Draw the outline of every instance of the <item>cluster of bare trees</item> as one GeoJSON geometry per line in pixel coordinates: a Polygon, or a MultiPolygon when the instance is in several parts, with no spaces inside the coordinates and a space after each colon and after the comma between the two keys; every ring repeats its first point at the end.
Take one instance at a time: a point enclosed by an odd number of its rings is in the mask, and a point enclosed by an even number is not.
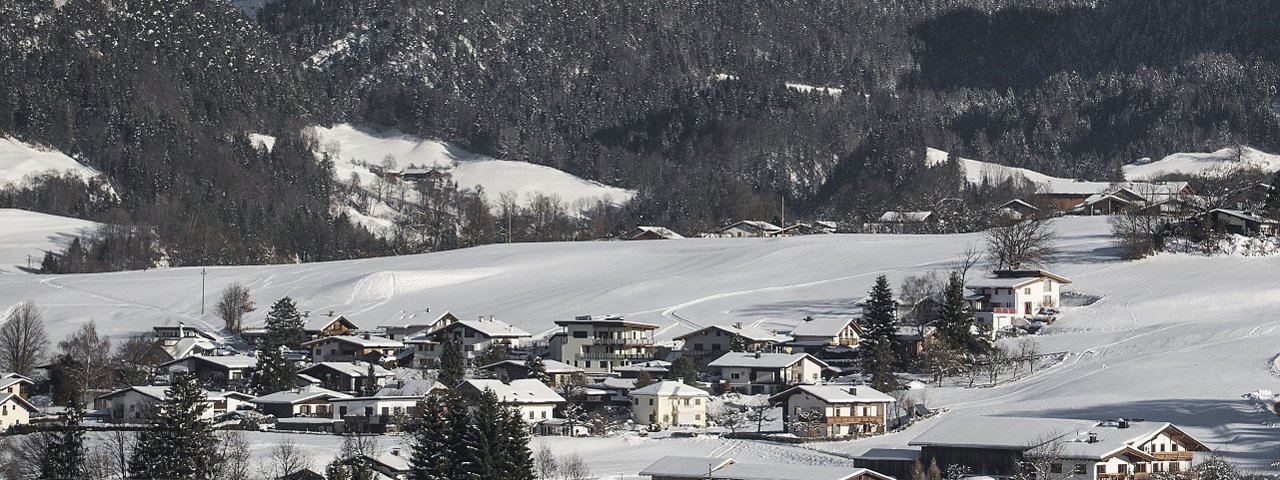
{"type": "Polygon", "coordinates": [[[1048,219],[1038,217],[1025,219],[1009,225],[988,230],[986,236],[987,259],[995,269],[1017,269],[1027,267],[1041,267],[1053,263],[1057,252],[1054,243],[1057,239],[1057,233],[1050,227],[1048,219]]]}
{"type": "Polygon", "coordinates": [[[560,456],[555,455],[548,446],[543,445],[535,452],[534,459],[536,472],[539,479],[546,480],[593,480],[597,478],[590,470],[580,455],[576,453],[560,456]]]}
{"type": "Polygon", "coordinates": [[[223,289],[214,308],[218,316],[223,319],[227,330],[233,333],[239,333],[242,329],[242,321],[244,314],[254,311],[256,307],[251,297],[249,288],[234,281],[223,289]]]}

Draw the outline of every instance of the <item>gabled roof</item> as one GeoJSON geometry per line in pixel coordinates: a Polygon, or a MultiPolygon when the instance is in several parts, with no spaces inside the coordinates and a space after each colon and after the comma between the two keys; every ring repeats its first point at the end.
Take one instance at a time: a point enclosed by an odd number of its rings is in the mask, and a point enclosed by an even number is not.
{"type": "Polygon", "coordinates": [[[256,357],[240,355],[204,356],[194,355],[184,357],[159,364],[160,367],[166,367],[171,365],[188,361],[204,362],[230,369],[234,369],[253,368],[257,366],[258,360],[256,357]]]}
{"type": "Polygon", "coordinates": [[[1216,213],[1221,213],[1230,216],[1236,217],[1254,223],[1267,224],[1276,223],[1275,221],[1256,215],[1251,212],[1240,210],[1218,208],[1210,211],[1211,214],[1216,213]]]}
{"type": "Polygon", "coordinates": [[[389,383],[375,393],[374,397],[404,397],[408,396],[417,397],[422,397],[435,390],[445,388],[444,386],[434,380],[426,379],[416,379],[400,382],[389,383]]]}
{"type": "Polygon", "coordinates": [[[736,335],[740,335],[745,339],[754,342],[784,342],[788,340],[786,336],[779,335],[756,326],[748,325],[739,323],[731,325],[713,325],[676,337],[675,340],[685,340],[690,337],[704,333],[708,333],[713,330],[720,330],[727,333],[731,336],[736,335]]]}
{"type": "Polygon", "coordinates": [[[491,338],[517,338],[532,337],[529,333],[500,320],[492,319],[484,320],[460,320],[443,327],[429,334],[430,337],[436,337],[439,333],[459,328],[466,328],[476,331],[485,336],[491,338]]]}
{"type": "Polygon", "coordinates": [[[7,374],[13,376],[6,376],[0,375],[0,389],[6,389],[16,384],[34,385],[34,382],[20,375],[14,374],[7,374]]]}
{"type": "Polygon", "coordinates": [[[707,472],[718,470],[734,462],[733,458],[725,457],[702,457],[669,455],[661,458],[644,469],[638,474],[653,477],[673,476],[677,475],[700,474],[705,478],[707,472]]]}
{"type": "Polygon", "coordinates": [[[367,336],[341,335],[335,335],[316,339],[305,342],[300,345],[307,346],[325,343],[333,341],[354,345],[363,348],[403,348],[405,343],[378,336],[367,336]]]}
{"type": "Polygon", "coordinates": [[[6,393],[0,393],[0,405],[11,401],[25,409],[31,413],[37,412],[39,410],[27,400],[20,396],[12,393],[4,392],[6,393]]]}
{"type": "Polygon", "coordinates": [[[660,360],[648,360],[648,361],[633,363],[628,365],[612,368],[616,372],[633,372],[645,371],[653,373],[660,372],[668,372],[672,366],[672,362],[660,360]]]}
{"type": "Polygon", "coordinates": [[[681,239],[685,237],[667,228],[658,226],[638,226],[625,234],[624,237],[630,239],[636,238],[646,233],[651,233],[661,238],[668,239],[681,239]]]}
{"type": "Polygon", "coordinates": [[[313,332],[322,331],[327,327],[335,323],[341,323],[349,329],[354,330],[360,329],[357,325],[345,316],[340,315],[336,317],[320,316],[308,317],[304,325],[304,331],[313,332]]]}
{"type": "Polygon", "coordinates": [[[782,230],[782,228],[768,222],[751,220],[742,220],[716,230],[716,232],[723,232],[736,227],[744,226],[748,229],[758,230],[767,233],[776,232],[782,230]]]}
{"type": "Polygon", "coordinates": [[[577,324],[581,324],[606,327],[612,327],[617,326],[621,327],[651,330],[656,330],[659,325],[649,323],[630,321],[619,315],[610,315],[600,318],[596,318],[590,315],[580,315],[571,320],[558,320],[553,323],[559,326],[565,326],[577,324]]]}
{"type": "Polygon", "coordinates": [[[892,397],[869,386],[863,385],[844,385],[840,386],[834,385],[799,385],[777,394],[769,398],[770,402],[780,402],[793,395],[800,393],[808,394],[819,399],[828,404],[859,403],[882,403],[895,401],[892,397]]]}
{"type": "Polygon", "coordinates": [[[677,381],[663,380],[638,389],[631,390],[630,395],[650,395],[663,396],[686,397],[700,397],[709,396],[709,393],[704,390],[688,385],[682,382],[677,381]]]}
{"type": "Polygon", "coordinates": [[[1037,282],[1046,278],[1051,279],[1063,284],[1073,283],[1070,279],[1044,270],[1026,269],[1019,270],[993,270],[994,278],[989,277],[972,280],[966,284],[966,288],[972,289],[985,288],[1017,288],[1037,282]]]}
{"type": "Polygon", "coordinates": [[[817,318],[807,317],[794,327],[790,333],[791,337],[808,337],[812,336],[821,337],[836,337],[847,327],[851,324],[861,334],[861,328],[855,321],[854,317],[837,317],[817,318]]]}
{"type": "Polygon", "coordinates": [[[953,416],[941,420],[909,442],[910,446],[924,446],[986,448],[1025,451],[1069,433],[1086,431],[1097,422],[1086,420],[1001,417],[959,417],[953,416]]]}
{"type": "Polygon", "coordinates": [[[997,209],[1009,208],[1013,208],[1018,207],[1028,208],[1032,210],[1039,210],[1039,208],[1027,202],[1020,199],[1012,199],[998,206],[997,209]]]}
{"type": "Polygon", "coordinates": [[[712,478],[728,480],[848,480],[865,475],[880,480],[894,480],[893,478],[865,468],[805,465],[792,463],[771,464],[738,462],[731,458],[720,457],[665,456],[642,470],[639,474],[654,477],[697,479],[712,478]]]}
{"type": "Polygon", "coordinates": [[[487,389],[493,390],[501,402],[517,404],[544,403],[561,403],[566,400],[545,384],[535,379],[527,379],[513,380],[508,384],[496,379],[470,379],[463,382],[459,389],[467,388],[479,393],[487,389]]]}
{"type": "MultiPolygon", "coordinates": [[[[357,361],[355,362],[320,362],[302,369],[297,373],[304,374],[309,374],[316,371],[328,369],[353,378],[365,378],[367,374],[369,363],[357,361]]],[[[383,377],[394,376],[393,372],[375,364],[374,367],[374,375],[377,377],[383,377]]]]}
{"type": "Polygon", "coordinates": [[[764,353],[730,352],[709,363],[709,367],[779,368],[785,368],[795,364],[807,358],[825,368],[828,364],[806,353],[764,353]]]}
{"type": "Polygon", "coordinates": [[[144,396],[157,400],[163,400],[166,396],[167,386],[155,386],[149,385],[147,386],[132,386],[121,388],[99,396],[95,399],[103,399],[115,397],[130,391],[136,392],[144,396]]]}
{"type": "Polygon", "coordinates": [[[312,385],[291,390],[286,390],[253,398],[248,401],[257,404],[296,404],[316,399],[342,399],[351,398],[353,396],[314,385],[312,385]]]}

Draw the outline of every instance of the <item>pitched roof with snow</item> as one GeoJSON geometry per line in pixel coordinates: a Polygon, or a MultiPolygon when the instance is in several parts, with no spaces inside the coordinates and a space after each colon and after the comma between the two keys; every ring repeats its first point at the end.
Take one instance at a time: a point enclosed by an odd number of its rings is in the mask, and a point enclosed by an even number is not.
{"type": "Polygon", "coordinates": [[[630,395],[648,395],[663,396],[686,397],[700,397],[709,396],[709,393],[704,390],[688,385],[682,382],[677,381],[663,380],[631,391],[630,395]]]}
{"type": "Polygon", "coordinates": [[[445,388],[442,384],[430,379],[414,379],[401,382],[395,382],[387,384],[375,393],[374,397],[418,397],[425,396],[429,393],[435,390],[445,388]]]}
{"type": "Polygon", "coordinates": [[[696,474],[705,478],[708,471],[718,470],[729,464],[733,463],[733,459],[726,457],[705,457],[668,455],[661,458],[641,471],[640,475],[655,477],[696,474]]]}
{"type": "Polygon", "coordinates": [[[884,223],[919,223],[927,221],[934,213],[930,211],[887,211],[880,216],[878,221],[884,223]]]}
{"type": "Polygon", "coordinates": [[[35,412],[39,410],[28,401],[19,395],[11,393],[5,392],[0,394],[0,404],[4,404],[11,401],[21,406],[29,412],[35,412]]]}
{"type": "Polygon", "coordinates": [[[462,320],[452,323],[433,332],[429,336],[436,337],[438,333],[457,328],[466,328],[474,330],[487,337],[492,338],[518,338],[531,337],[531,334],[519,328],[513,326],[503,321],[494,319],[487,319],[485,320],[462,320]]]}
{"type": "Polygon", "coordinates": [[[1250,212],[1242,210],[1226,209],[1218,208],[1210,211],[1210,213],[1220,213],[1242,219],[1251,222],[1263,224],[1275,223],[1274,221],[1254,214],[1250,212]]]}
{"type": "Polygon", "coordinates": [[[561,403],[566,400],[545,384],[535,379],[527,379],[513,380],[508,384],[496,379],[468,379],[459,388],[466,387],[472,389],[477,393],[489,389],[495,392],[501,402],[519,404],[542,403],[561,403]]]}
{"type": "Polygon", "coordinates": [[[1004,449],[1024,451],[1070,433],[1082,432],[1097,424],[1093,421],[1084,420],[1040,418],[990,417],[957,417],[953,416],[942,420],[910,441],[907,445],[1004,449]]]}
{"type": "Polygon", "coordinates": [[[659,328],[659,325],[649,323],[630,321],[619,315],[610,315],[599,318],[594,317],[591,315],[580,315],[571,320],[558,320],[554,323],[559,326],[576,325],[590,325],[594,327],[617,327],[632,328],[648,330],[655,330],[659,328]]]}
{"type": "Polygon", "coordinates": [[[16,374],[12,376],[0,376],[0,389],[6,389],[11,387],[16,384],[21,384],[34,385],[34,382],[26,378],[16,374]]]}
{"type": "Polygon", "coordinates": [[[981,288],[1016,288],[1048,278],[1063,284],[1069,284],[1073,282],[1069,279],[1045,270],[1026,269],[1018,270],[993,270],[994,277],[976,279],[967,283],[966,288],[974,289],[981,288]]]}
{"type": "MultiPolygon", "coordinates": [[[[579,367],[575,367],[559,361],[548,359],[542,359],[547,374],[569,374],[585,372],[585,370],[579,367]]],[[[527,368],[527,360],[513,360],[509,359],[478,367],[479,369],[484,370],[506,365],[513,365],[527,368]]]]}
{"type": "Polygon", "coordinates": [[[840,317],[818,318],[807,317],[794,327],[790,333],[791,337],[837,337],[847,327],[852,323],[856,329],[858,328],[852,317],[840,317]]]}
{"type": "Polygon", "coordinates": [[[765,233],[776,232],[782,230],[782,228],[768,222],[752,220],[742,220],[722,228],[715,230],[718,232],[723,232],[736,227],[744,226],[748,229],[758,230],[765,233]]]}
{"type": "Polygon", "coordinates": [[[892,478],[866,468],[805,465],[790,463],[781,464],[747,463],[739,462],[727,457],[665,456],[644,469],[639,474],[655,477],[699,479],[711,477],[729,480],[791,480],[795,479],[816,480],[848,480],[864,475],[883,480],[893,480],[892,478]]]}
{"type": "Polygon", "coordinates": [[[826,363],[808,354],[802,353],[766,353],[730,352],[709,363],[709,367],[781,368],[786,368],[807,358],[823,367],[827,367],[826,363]]]}
{"type": "Polygon", "coordinates": [[[828,404],[859,403],[874,403],[895,402],[892,397],[869,386],[863,385],[801,385],[792,388],[770,397],[771,402],[780,401],[798,393],[805,393],[817,398],[828,404]]]}
{"type": "MultiPolygon", "coordinates": [[[[302,369],[298,373],[302,374],[319,370],[330,369],[347,376],[354,378],[364,378],[367,374],[369,363],[356,361],[354,362],[320,362],[302,369]]],[[[379,365],[374,364],[374,375],[380,377],[393,376],[394,373],[379,365]]]]}
{"type": "Polygon", "coordinates": [[[626,238],[637,238],[644,234],[650,233],[664,239],[681,239],[685,237],[667,228],[658,226],[638,226],[626,234],[626,238]]]}
{"type": "Polygon", "coordinates": [[[341,315],[337,317],[319,316],[308,317],[304,325],[304,331],[321,331],[334,323],[342,323],[346,325],[348,329],[358,329],[359,327],[349,319],[341,315]]]}
{"type": "Polygon", "coordinates": [[[302,343],[301,346],[307,346],[325,343],[330,341],[334,341],[351,344],[363,348],[403,348],[405,343],[378,336],[365,336],[343,335],[337,335],[316,339],[302,343]]]}
{"type": "Polygon", "coordinates": [[[291,390],[286,390],[250,399],[250,402],[258,404],[275,404],[282,403],[295,404],[318,398],[334,399],[335,398],[341,399],[352,398],[352,396],[339,392],[313,385],[291,390]]]}
{"type": "Polygon", "coordinates": [[[675,340],[684,340],[690,337],[704,333],[708,333],[713,330],[720,330],[726,332],[731,335],[740,335],[745,339],[754,342],[785,342],[789,338],[774,333],[753,325],[744,325],[739,323],[731,325],[713,325],[676,337],[675,340]]]}
{"type": "Polygon", "coordinates": [[[224,355],[202,356],[194,355],[196,356],[188,356],[163,363],[158,366],[163,367],[188,361],[205,362],[231,369],[255,368],[259,359],[255,357],[243,355],[224,355]]]}

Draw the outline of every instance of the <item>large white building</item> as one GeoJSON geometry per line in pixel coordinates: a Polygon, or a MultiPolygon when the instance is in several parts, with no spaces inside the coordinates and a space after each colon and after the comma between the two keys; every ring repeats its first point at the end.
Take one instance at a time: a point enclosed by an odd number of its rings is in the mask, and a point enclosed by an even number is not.
{"type": "Polygon", "coordinates": [[[829,365],[807,353],[762,353],[730,352],[709,363],[708,367],[720,370],[721,380],[736,390],[751,394],[765,393],[770,394],[779,392],[793,385],[818,383],[822,377],[822,371],[829,365]]]}
{"type": "Polygon", "coordinates": [[[14,393],[5,392],[0,394],[0,430],[6,429],[13,426],[30,423],[30,416],[38,411],[35,407],[25,399],[19,395],[14,393]]]}
{"type": "Polygon", "coordinates": [[[492,348],[501,345],[511,350],[520,347],[531,335],[523,330],[491,316],[487,318],[482,316],[475,320],[461,320],[453,321],[427,333],[413,336],[404,341],[414,350],[414,361],[420,365],[438,358],[444,352],[440,344],[450,338],[456,340],[461,347],[463,357],[468,361],[472,361],[492,348]]]}
{"type": "Polygon", "coordinates": [[[606,374],[613,372],[615,368],[643,362],[654,359],[655,347],[652,335],[659,325],[629,321],[619,316],[597,318],[587,315],[555,322],[562,330],[554,334],[549,341],[551,359],[584,369],[588,373],[606,374]]]}
{"type": "Polygon", "coordinates": [[[770,404],[783,406],[783,421],[791,432],[799,436],[828,437],[884,433],[889,422],[888,409],[895,401],[892,397],[873,388],[863,385],[799,385],[769,398],[770,404]],[[796,419],[807,419],[802,422],[796,419]]]}
{"type": "Polygon", "coordinates": [[[707,423],[707,411],[710,395],[704,390],[676,381],[661,381],[631,391],[633,418],[636,424],[647,425],[705,427],[707,423]]]}
{"type": "Polygon", "coordinates": [[[976,323],[980,326],[988,328],[993,337],[1016,326],[1026,325],[1029,319],[1043,313],[1048,309],[1055,309],[1059,307],[1062,286],[1072,283],[1068,278],[1042,270],[998,270],[993,272],[994,276],[970,281],[966,287],[972,292],[967,298],[973,312],[976,323]]]}
{"type": "Polygon", "coordinates": [[[458,391],[465,396],[471,398],[479,398],[487,388],[495,393],[502,404],[516,407],[526,423],[534,424],[554,418],[553,410],[566,400],[549,387],[538,380],[530,379],[513,380],[509,384],[495,379],[468,379],[458,387],[458,391]]]}

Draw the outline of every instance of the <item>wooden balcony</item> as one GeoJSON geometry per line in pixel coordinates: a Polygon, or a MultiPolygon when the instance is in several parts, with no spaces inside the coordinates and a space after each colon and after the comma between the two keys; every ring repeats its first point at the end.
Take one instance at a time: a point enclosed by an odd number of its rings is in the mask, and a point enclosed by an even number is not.
{"type": "Polygon", "coordinates": [[[1187,451],[1178,451],[1176,452],[1155,452],[1151,453],[1157,460],[1164,461],[1193,461],[1193,452],[1187,451]]]}
{"type": "Polygon", "coordinates": [[[825,423],[829,425],[843,425],[856,424],[873,423],[880,424],[884,422],[883,418],[876,416],[828,416],[825,423]]]}
{"type": "Polygon", "coordinates": [[[1097,480],[1149,480],[1151,475],[1150,473],[1100,473],[1095,475],[1097,480]]]}

